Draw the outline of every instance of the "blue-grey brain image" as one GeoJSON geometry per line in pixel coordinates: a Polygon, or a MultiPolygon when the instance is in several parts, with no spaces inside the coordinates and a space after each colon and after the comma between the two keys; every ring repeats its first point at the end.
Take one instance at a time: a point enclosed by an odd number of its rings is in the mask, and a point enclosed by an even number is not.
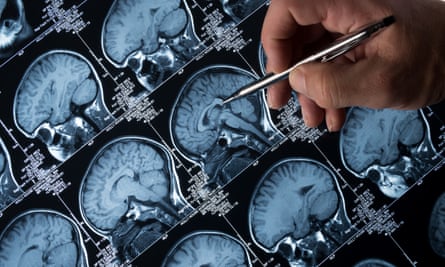
{"type": "Polygon", "coordinates": [[[17,184],[12,174],[11,161],[9,154],[4,144],[2,139],[0,137],[0,211],[4,209],[8,205],[14,201],[22,192],[22,191],[17,184]]]}
{"type": "Polygon", "coordinates": [[[102,31],[102,45],[105,55],[116,67],[121,68],[129,67],[135,74],[139,82],[149,91],[154,90],[158,85],[172,74],[177,71],[204,48],[197,37],[194,28],[192,15],[185,1],[177,0],[153,0],[149,1],[141,0],[115,0],[105,20],[102,31]]]}
{"type": "Polygon", "coordinates": [[[396,267],[396,266],[382,259],[370,258],[371,259],[366,259],[359,262],[353,265],[355,266],[352,267],[396,267]]]}
{"type": "Polygon", "coordinates": [[[112,118],[103,101],[102,86],[98,76],[89,61],[78,53],[65,50],[53,50],[38,57],[27,69],[17,89],[14,101],[14,118],[17,126],[25,136],[32,139],[37,138],[47,146],[48,150],[54,158],[60,161],[64,161],[102,129],[106,127],[112,118]]]}
{"type": "Polygon", "coordinates": [[[200,232],[195,232],[185,237],[177,243],[175,245],[167,255],[162,266],[165,267],[175,267],[186,266],[191,267],[214,266],[234,267],[251,266],[251,263],[246,249],[240,241],[224,233],[213,231],[198,231],[200,232]]]}
{"type": "Polygon", "coordinates": [[[348,111],[346,122],[340,133],[340,150],[343,163],[348,170],[359,178],[368,179],[377,184],[381,192],[391,198],[398,198],[413,184],[425,175],[441,160],[441,156],[437,154],[431,140],[429,126],[421,110],[408,111],[384,109],[378,110],[354,107],[348,111]]]}
{"type": "Polygon", "coordinates": [[[221,3],[223,7],[225,13],[227,14],[237,23],[252,13],[258,8],[265,2],[267,1],[264,0],[220,0],[221,3]]]}
{"type": "Polygon", "coordinates": [[[0,266],[4,267],[17,266],[62,266],[87,267],[87,256],[86,252],[79,229],[71,219],[60,213],[48,210],[31,210],[16,217],[0,234],[0,266]]]}
{"type": "Polygon", "coordinates": [[[127,136],[114,140],[103,147],[95,156],[83,178],[79,198],[82,215],[90,227],[101,235],[109,238],[118,252],[118,257],[122,260],[129,260],[137,256],[189,213],[193,210],[186,202],[181,194],[172,159],[166,148],[151,139],[133,136],[127,136]]]}
{"type": "Polygon", "coordinates": [[[333,172],[319,162],[307,159],[297,158],[288,158],[278,162],[267,170],[256,187],[250,204],[249,217],[250,234],[258,246],[268,253],[279,253],[286,258],[291,266],[315,266],[337,248],[341,244],[349,238],[353,232],[350,221],[345,212],[344,200],[333,172]]]}
{"type": "Polygon", "coordinates": [[[31,36],[32,32],[31,26],[27,23],[23,2],[20,0],[0,0],[0,58],[4,58],[10,56],[18,47],[24,41],[31,36]]]}
{"type": "Polygon", "coordinates": [[[253,75],[238,68],[218,65],[203,69],[193,75],[182,88],[171,115],[170,128],[173,141],[178,150],[185,155],[188,159],[201,165],[209,177],[208,186],[224,185],[281,138],[280,133],[273,127],[265,102],[263,93],[256,93],[224,105],[221,101],[254,79],[253,75]]]}
{"type": "Polygon", "coordinates": [[[438,197],[431,213],[428,232],[429,234],[429,242],[432,249],[439,257],[445,258],[445,192],[438,197]]]}

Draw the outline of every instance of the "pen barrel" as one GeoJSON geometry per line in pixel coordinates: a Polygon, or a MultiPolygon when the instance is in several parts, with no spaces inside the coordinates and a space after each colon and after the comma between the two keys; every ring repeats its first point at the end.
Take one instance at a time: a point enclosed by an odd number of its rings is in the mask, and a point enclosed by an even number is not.
{"type": "Polygon", "coordinates": [[[269,73],[267,74],[263,77],[243,87],[238,91],[238,95],[245,95],[250,94],[256,91],[267,87],[272,84],[277,82],[278,81],[286,79],[288,76],[289,72],[285,72],[277,74],[273,73],[269,73]]]}

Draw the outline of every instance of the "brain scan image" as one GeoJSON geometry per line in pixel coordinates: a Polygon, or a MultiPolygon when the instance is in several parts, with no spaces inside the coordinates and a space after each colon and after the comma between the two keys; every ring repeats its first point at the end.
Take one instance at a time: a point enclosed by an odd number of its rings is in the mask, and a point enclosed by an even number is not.
{"type": "Polygon", "coordinates": [[[219,65],[205,68],[194,74],[183,86],[174,106],[170,121],[171,136],[175,146],[187,159],[200,165],[209,176],[208,186],[223,186],[275,143],[279,141],[282,137],[272,124],[265,101],[264,93],[260,92],[235,100],[223,106],[222,101],[242,86],[254,80],[253,75],[241,69],[228,66],[219,65]]]}
{"type": "Polygon", "coordinates": [[[345,167],[358,178],[367,179],[375,183],[383,194],[391,198],[398,198],[413,184],[427,173],[441,160],[441,156],[437,154],[431,140],[429,126],[421,110],[415,111],[389,110],[391,109],[376,110],[354,107],[348,111],[346,122],[340,133],[340,144],[341,158],[345,167]]]}
{"type": "Polygon", "coordinates": [[[4,209],[8,205],[14,201],[22,192],[15,180],[12,174],[11,160],[8,152],[1,138],[0,139],[0,211],[4,209]]]}
{"type": "Polygon", "coordinates": [[[14,101],[14,119],[17,126],[26,137],[39,140],[45,144],[51,155],[59,161],[64,161],[110,123],[113,118],[104,103],[102,92],[102,85],[96,72],[89,61],[78,53],[65,50],[56,50],[45,53],[38,58],[27,68],[18,87],[14,101]]]}
{"type": "Polygon", "coordinates": [[[428,233],[430,246],[435,253],[440,257],[445,258],[445,192],[437,199],[432,211],[430,219],[428,233]]]}
{"type": "Polygon", "coordinates": [[[166,148],[160,144],[150,139],[133,136],[128,136],[114,140],[103,147],[95,156],[83,178],[79,198],[82,215],[89,226],[99,234],[109,239],[117,251],[117,255],[120,260],[131,260],[141,253],[184,217],[193,210],[185,201],[179,189],[179,185],[172,158],[166,148]]]}
{"type": "Polygon", "coordinates": [[[230,16],[236,23],[238,23],[246,17],[252,13],[258,8],[266,1],[264,0],[220,0],[222,7],[223,5],[224,12],[230,16]]]}
{"type": "Polygon", "coordinates": [[[267,253],[279,253],[289,262],[290,266],[315,266],[319,263],[349,238],[355,231],[351,226],[350,220],[346,214],[343,197],[333,172],[319,162],[307,159],[295,158],[288,158],[280,161],[268,169],[262,177],[255,190],[250,203],[249,214],[249,227],[251,236],[255,243],[267,253]]]}
{"type": "Polygon", "coordinates": [[[246,249],[240,241],[224,233],[212,231],[200,231],[191,234],[179,241],[168,253],[163,263],[162,267],[178,267],[185,266],[192,267],[215,266],[235,267],[252,266],[246,249]]]}
{"type": "Polygon", "coordinates": [[[194,28],[192,15],[186,2],[179,0],[152,0],[148,1],[142,0],[115,0],[105,20],[102,31],[102,46],[104,53],[110,62],[117,68],[124,68],[129,67],[135,74],[139,82],[149,91],[153,91],[158,85],[184,65],[205,48],[197,38],[194,28]]]}
{"type": "Polygon", "coordinates": [[[371,259],[366,259],[359,262],[352,266],[355,267],[396,267],[396,266],[382,259],[370,258],[371,259]]]}
{"type": "Polygon", "coordinates": [[[31,36],[32,30],[26,19],[24,7],[22,0],[0,0],[0,59],[10,56],[18,46],[25,40],[31,36]]]}
{"type": "Polygon", "coordinates": [[[70,219],[64,215],[54,211],[46,210],[33,210],[22,214],[15,218],[0,234],[0,266],[62,266],[87,267],[87,256],[80,232],[76,224],[70,219]]]}

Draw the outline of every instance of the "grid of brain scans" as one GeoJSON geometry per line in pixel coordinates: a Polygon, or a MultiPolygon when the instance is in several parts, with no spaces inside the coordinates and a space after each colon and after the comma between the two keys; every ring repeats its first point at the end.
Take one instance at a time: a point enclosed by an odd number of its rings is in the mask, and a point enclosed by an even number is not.
{"type": "Polygon", "coordinates": [[[347,110],[346,123],[340,132],[329,133],[324,126],[309,128],[304,125],[297,96],[293,95],[283,109],[269,110],[264,89],[226,104],[222,101],[241,87],[264,75],[267,59],[260,42],[261,26],[269,4],[266,0],[0,0],[0,266],[74,266],[78,267],[119,266],[201,267],[206,266],[290,267],[319,266],[364,267],[445,266],[445,167],[445,108],[438,105],[407,111],[352,107],[347,110]]]}

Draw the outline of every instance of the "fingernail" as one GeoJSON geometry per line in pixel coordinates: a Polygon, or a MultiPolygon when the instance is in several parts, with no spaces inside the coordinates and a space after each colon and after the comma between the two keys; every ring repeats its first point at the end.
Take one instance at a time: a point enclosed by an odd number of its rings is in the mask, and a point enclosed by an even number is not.
{"type": "Polygon", "coordinates": [[[327,128],[329,132],[333,132],[334,131],[334,127],[331,120],[327,120],[326,123],[327,128]]]}
{"type": "Polygon", "coordinates": [[[338,129],[338,125],[335,124],[337,123],[334,123],[331,119],[327,119],[326,121],[326,125],[328,129],[328,131],[332,133],[332,132],[336,132],[340,129],[338,129]]]}
{"type": "Polygon", "coordinates": [[[296,70],[292,72],[291,73],[292,76],[290,77],[291,87],[295,90],[299,92],[304,94],[305,91],[306,93],[306,80],[304,75],[302,71],[297,69],[298,70],[296,70]]]}
{"type": "Polygon", "coordinates": [[[304,109],[302,109],[302,116],[304,123],[306,127],[313,128],[312,121],[311,122],[312,117],[311,119],[311,114],[309,113],[304,109]]]}

